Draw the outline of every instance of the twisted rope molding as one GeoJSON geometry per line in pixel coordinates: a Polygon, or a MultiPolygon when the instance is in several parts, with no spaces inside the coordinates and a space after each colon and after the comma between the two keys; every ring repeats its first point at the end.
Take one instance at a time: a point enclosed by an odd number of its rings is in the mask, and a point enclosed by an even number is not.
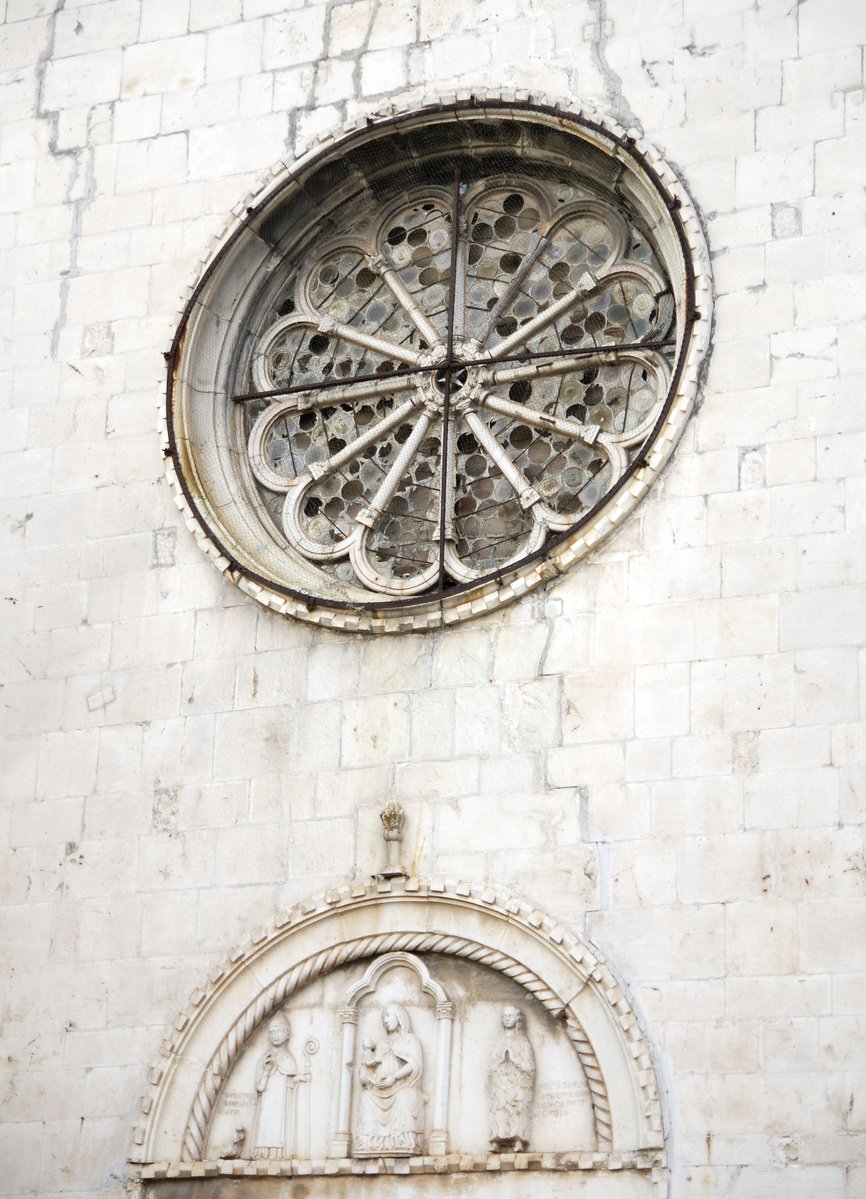
{"type": "Polygon", "coordinates": [[[331,947],[297,964],[250,1003],[220,1042],[199,1083],[183,1138],[183,1159],[203,1161],[209,1124],[221,1089],[246,1042],[261,1022],[293,993],[316,978],[352,961],[393,951],[446,954],[474,961],[503,973],[523,987],[552,1015],[565,1017],[566,1032],[574,1047],[586,1078],[591,1100],[598,1148],[604,1150],[612,1148],[612,1124],[606,1086],[595,1052],[579,1020],[565,1003],[534,973],[510,956],[464,937],[440,934],[404,932],[373,935],[331,947]]]}

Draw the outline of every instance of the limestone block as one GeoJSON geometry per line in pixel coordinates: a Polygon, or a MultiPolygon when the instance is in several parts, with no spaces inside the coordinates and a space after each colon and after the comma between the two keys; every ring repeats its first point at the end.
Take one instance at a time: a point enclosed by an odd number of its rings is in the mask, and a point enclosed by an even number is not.
{"type": "Polygon", "coordinates": [[[137,956],[141,948],[142,900],[138,895],[114,896],[84,900],[80,907],[80,921],[78,951],[80,959],[98,961],[137,956]]]}
{"type": "MultiPolygon", "coordinates": [[[[314,68],[310,65],[275,71],[273,75],[274,83],[274,106],[276,110],[284,109],[288,110],[296,108],[303,109],[311,100],[314,81],[314,68]]],[[[336,13],[341,8],[335,8],[336,13]]]]}
{"type": "Polygon", "coordinates": [[[455,694],[451,689],[434,689],[418,692],[411,697],[410,720],[410,745],[411,757],[416,760],[448,758],[453,751],[454,735],[455,694]]]}
{"type": "Polygon", "coordinates": [[[360,678],[366,693],[421,690],[430,685],[431,659],[428,641],[422,637],[405,636],[399,639],[381,639],[367,643],[360,648],[360,678]]]}
{"type": "Polygon", "coordinates": [[[242,0],[191,0],[189,14],[189,31],[199,31],[212,28],[220,29],[240,21],[242,13],[242,0]]]}
{"type": "Polygon", "coordinates": [[[590,788],[578,788],[576,798],[587,821],[588,836],[594,840],[602,840],[608,837],[624,838],[649,836],[650,818],[650,789],[648,783],[596,783],[590,788]]]}
{"type": "Polygon", "coordinates": [[[781,643],[784,649],[795,643],[802,649],[862,642],[864,611],[857,599],[858,587],[831,587],[782,598],[780,613],[781,643]]]}
{"type": "Polygon", "coordinates": [[[806,650],[795,657],[795,669],[797,673],[796,720],[801,726],[822,723],[832,724],[856,719],[859,709],[857,665],[843,649],[806,650]]]}
{"type": "Polygon", "coordinates": [[[715,308],[717,324],[716,339],[719,344],[751,337],[764,333],[774,333],[791,328],[794,314],[794,288],[787,283],[780,283],[755,291],[749,291],[720,296],[716,302],[715,308]]]}
{"type": "Polygon", "coordinates": [[[830,824],[840,810],[839,780],[835,772],[825,768],[800,770],[772,772],[765,770],[744,780],[744,815],[746,828],[785,828],[793,821],[805,827],[830,824]]]}
{"type": "MultiPolygon", "coordinates": [[[[709,382],[714,392],[719,391],[727,393],[727,402],[731,401],[730,393],[739,390],[763,388],[771,382],[769,338],[765,335],[740,336],[731,342],[731,353],[714,356],[710,369],[709,382]]],[[[738,423],[738,428],[742,433],[742,425],[738,423]]]]}
{"type": "Polygon", "coordinates": [[[682,902],[709,904],[759,896],[768,892],[773,875],[773,856],[770,842],[758,833],[731,833],[721,837],[711,838],[702,836],[684,839],[677,843],[677,873],[678,893],[682,902]]]}
{"type": "Polygon", "coordinates": [[[285,118],[278,114],[270,117],[238,122],[214,128],[195,128],[190,131],[190,174],[193,179],[206,179],[228,173],[248,172],[260,168],[261,162],[273,160],[281,150],[286,136],[287,127],[285,118]]]}
{"type": "Polygon", "coordinates": [[[161,25],[159,39],[128,47],[124,52],[122,93],[124,97],[158,94],[185,89],[204,82],[205,72],[206,37],[202,33],[181,37],[167,37],[161,25]]]}
{"type": "Polygon", "coordinates": [[[428,799],[452,799],[477,793],[479,786],[479,762],[477,758],[460,757],[448,762],[420,763],[399,763],[395,766],[393,793],[397,800],[409,800],[421,797],[428,799]]]}
{"type": "MultiPolygon", "coordinates": [[[[221,609],[201,609],[196,612],[194,653],[197,660],[234,654],[250,654],[256,644],[257,612],[249,604],[221,609]]],[[[260,648],[278,648],[263,646],[260,648]]]]}
{"type": "MultiPolygon", "coordinates": [[[[759,1058],[759,1031],[754,1023],[746,1021],[694,1021],[670,1023],[665,1030],[665,1047],[676,1063],[678,1072],[687,1074],[748,1073],[750,1065],[759,1058]]],[[[725,1160],[725,1147],[716,1145],[717,1135],[710,1133],[711,1146],[704,1145],[704,1149],[717,1164],[725,1160]]]]}
{"type": "Polygon", "coordinates": [[[702,546],[707,544],[706,501],[702,495],[670,499],[662,506],[658,502],[645,507],[642,535],[643,548],[653,552],[673,550],[677,546],[702,546]]]}
{"type": "Polygon", "coordinates": [[[361,91],[364,96],[372,96],[397,90],[406,84],[406,66],[405,55],[399,48],[368,51],[361,59],[361,91]]]}
{"type": "Polygon", "coordinates": [[[198,917],[199,905],[199,892],[181,890],[175,892],[146,894],[142,896],[139,917],[140,952],[142,957],[149,958],[171,954],[182,956],[194,952],[201,942],[198,917]]]}
{"type": "Polygon", "coordinates": [[[341,751],[341,733],[342,713],[337,703],[315,703],[300,708],[297,712],[297,728],[293,750],[295,770],[332,771],[339,766],[365,765],[363,761],[352,762],[344,760],[341,751]]]}
{"type": "Polygon", "coordinates": [[[738,901],[728,905],[725,931],[726,947],[726,968],[732,975],[787,975],[796,972],[798,951],[798,927],[796,906],[791,902],[780,902],[765,899],[758,901],[738,901]]]}
{"type": "Polygon", "coordinates": [[[306,661],[303,651],[293,649],[241,656],[236,659],[235,690],[235,710],[254,707],[276,707],[283,704],[291,704],[300,698],[304,690],[306,661]]]}
{"type": "Polygon", "coordinates": [[[724,915],[722,906],[712,904],[682,905],[675,907],[660,907],[645,909],[639,922],[634,921],[634,913],[627,910],[602,912],[592,916],[592,934],[614,952],[621,967],[638,971],[644,979],[682,979],[684,970],[695,980],[718,977],[724,974],[724,915]]]}
{"type": "MultiPolygon", "coordinates": [[[[562,683],[563,711],[562,722],[562,740],[565,745],[618,737],[629,737],[634,733],[635,687],[635,671],[625,669],[582,673],[574,676],[564,676],[562,683]]],[[[637,703],[642,697],[637,693],[637,703]]]]}
{"type": "MultiPolygon", "coordinates": [[[[319,63],[316,70],[315,95],[317,103],[330,105],[353,97],[355,90],[354,62],[350,59],[326,59],[319,63]]],[[[341,12],[348,6],[344,5],[332,10],[331,21],[332,31],[336,14],[341,12]]]]}
{"type": "Polygon", "coordinates": [[[223,826],[233,826],[243,823],[247,817],[249,804],[248,787],[245,781],[231,784],[216,782],[184,786],[178,789],[178,824],[186,828],[201,828],[223,826]]]}
{"type": "Polygon", "coordinates": [[[222,829],[218,831],[216,848],[215,877],[221,880],[224,885],[275,882],[281,882],[286,874],[286,856],[285,831],[279,826],[257,825],[244,828],[222,829]]]}
{"type": "Polygon", "coordinates": [[[85,802],[84,838],[88,840],[113,839],[136,835],[152,830],[152,799],[150,795],[143,796],[139,790],[133,793],[119,792],[88,796],[85,802]]]}
{"type": "Polygon", "coordinates": [[[761,1062],[768,1071],[812,1071],[820,1068],[819,1055],[818,1029],[814,1020],[770,1023],[761,1027],[761,1062]]]}
{"type": "Polygon", "coordinates": [[[864,905],[852,899],[844,900],[804,903],[800,910],[800,947],[799,960],[800,968],[809,971],[835,971],[858,970],[863,934],[864,905]],[[833,928],[834,934],[832,938],[827,937],[827,928],[833,928]]]}
{"type": "Polygon", "coordinates": [[[635,691],[635,732],[639,737],[650,738],[688,733],[690,724],[689,703],[690,670],[687,664],[668,663],[658,665],[637,667],[634,675],[635,691]]]}
{"type": "Polygon", "coordinates": [[[83,833],[84,798],[45,800],[40,802],[20,803],[12,810],[11,826],[8,836],[9,844],[14,847],[42,844],[75,842],[83,833]]]}
{"type": "Polygon", "coordinates": [[[625,758],[625,777],[628,782],[644,782],[648,780],[671,778],[671,739],[666,737],[660,737],[647,740],[632,738],[626,743],[625,758]]]}
{"type": "Polygon", "coordinates": [[[404,757],[408,754],[409,740],[409,704],[407,696],[393,694],[385,696],[375,696],[347,701],[343,706],[343,723],[340,744],[340,763],[346,767],[371,765],[404,757]]]}
{"type": "Polygon", "coordinates": [[[7,1121],[0,1129],[0,1153],[6,1163],[5,1185],[14,1190],[25,1193],[37,1193],[39,1189],[44,1123],[38,1118],[31,1122],[17,1121],[7,1121]]]}
{"type": "Polygon", "coordinates": [[[437,686],[454,687],[481,683],[489,677],[491,656],[491,639],[475,630],[471,634],[455,629],[449,631],[449,637],[438,636],[434,643],[433,683],[437,686]]]}
{"type": "Polygon", "coordinates": [[[302,7],[302,0],[243,0],[243,16],[248,19],[279,12],[283,12],[289,9],[297,9],[302,7]]]}
{"type": "Polygon", "coordinates": [[[693,1075],[683,1080],[683,1093],[689,1103],[695,1103],[695,1117],[707,1127],[721,1120],[730,1131],[750,1132],[758,1129],[768,1133],[774,1129],[774,1119],[780,1121],[775,1127],[797,1127],[798,1112],[804,1102],[808,1102],[813,1113],[813,1129],[827,1132],[835,1127],[842,1088],[841,1081],[827,1082],[819,1072],[796,1072],[745,1076],[733,1073],[709,1078],[693,1075]]]}
{"type": "Polygon", "coordinates": [[[686,736],[674,738],[672,746],[673,758],[673,773],[678,778],[684,778],[708,776],[723,776],[729,773],[732,767],[732,744],[729,737],[718,735],[686,736]]]}
{"type": "Polygon", "coordinates": [[[553,748],[547,752],[547,779],[551,787],[573,787],[590,785],[598,783],[613,783],[621,781],[624,776],[624,754],[620,743],[594,744],[553,748]]]}
{"type": "Polygon", "coordinates": [[[54,32],[54,56],[60,58],[123,46],[135,40],[139,30],[139,4],[134,0],[103,0],[98,4],[87,5],[82,9],[58,12],[54,32]]]}
{"type": "Polygon", "coordinates": [[[859,866],[863,851],[863,838],[858,828],[826,827],[797,830],[782,830],[778,835],[780,858],[778,879],[782,895],[797,897],[851,897],[862,895],[866,884],[859,866]]]}
{"type": "Polygon", "coordinates": [[[390,768],[385,766],[375,766],[358,769],[319,772],[316,785],[316,814],[322,817],[351,816],[356,809],[368,805],[382,804],[390,788],[390,768]]]}
{"type": "Polygon", "coordinates": [[[181,661],[191,656],[193,640],[194,622],[194,613],[172,613],[161,616],[154,616],[132,621],[123,621],[115,624],[113,630],[111,658],[112,667],[116,669],[144,666],[155,661],[168,663],[181,661]]]}
{"type": "Polygon", "coordinates": [[[281,891],[275,883],[228,889],[217,886],[201,889],[198,894],[195,927],[196,942],[201,952],[206,952],[209,956],[203,959],[200,976],[189,975],[188,990],[214,969],[214,962],[220,960],[226,951],[226,947],[240,944],[248,937],[250,929],[258,927],[264,911],[274,911],[283,902],[281,891]]]}
{"type": "Polygon", "coordinates": [[[714,260],[714,281],[719,296],[742,292],[749,289],[763,287],[765,279],[765,268],[764,245],[759,246],[746,246],[721,252],[714,260]]]}
{"type": "Polygon", "coordinates": [[[741,802],[742,784],[737,777],[714,778],[686,780],[678,778],[657,782],[652,785],[652,827],[657,836],[675,837],[732,833],[738,831],[741,823],[741,802]]]}
{"type": "MultiPolygon", "coordinates": [[[[274,70],[316,60],[323,53],[323,39],[326,8],[323,4],[306,5],[301,13],[280,11],[278,15],[266,18],[263,51],[263,65],[266,70],[274,70]]],[[[245,16],[248,18],[257,14],[245,10],[245,16]]]]}
{"type": "Polygon", "coordinates": [[[32,679],[25,682],[7,684],[4,688],[4,702],[7,706],[4,727],[7,734],[14,736],[57,729],[64,698],[52,681],[32,679]]]}
{"type": "Polygon", "coordinates": [[[301,822],[295,825],[291,832],[289,848],[290,877],[299,880],[315,878],[336,878],[344,876],[350,867],[354,841],[352,822],[346,819],[330,819],[301,822]]]}
{"type": "Polygon", "coordinates": [[[847,5],[840,0],[829,0],[823,4],[813,0],[807,0],[800,15],[800,54],[806,57],[828,51],[848,48],[856,41],[862,41],[866,33],[866,26],[862,12],[850,12],[847,5]]]}
{"type": "Polygon", "coordinates": [[[621,841],[614,847],[610,885],[612,902],[619,908],[641,908],[647,904],[669,905],[676,903],[676,853],[674,843],[669,839],[644,838],[639,841],[621,841]]]}
{"type": "Polygon", "coordinates": [[[594,621],[591,661],[598,667],[626,667],[637,664],[649,664],[694,656],[695,627],[693,605],[683,602],[632,607],[619,612],[615,609],[603,609],[597,615],[594,621]]]}
{"type": "Polygon", "coordinates": [[[500,755],[495,758],[481,760],[479,787],[483,793],[498,794],[513,792],[526,792],[534,790],[537,785],[537,776],[536,759],[531,753],[520,755],[516,754],[500,755]]]}
{"type": "Polygon", "coordinates": [[[78,105],[88,106],[105,101],[112,101],[120,97],[122,64],[123,54],[117,46],[108,49],[58,59],[47,63],[43,101],[46,108],[61,109],[78,105]]]}
{"type": "Polygon", "coordinates": [[[261,67],[264,21],[258,20],[234,24],[222,22],[208,33],[206,56],[206,76],[208,83],[256,73],[261,67]]]}

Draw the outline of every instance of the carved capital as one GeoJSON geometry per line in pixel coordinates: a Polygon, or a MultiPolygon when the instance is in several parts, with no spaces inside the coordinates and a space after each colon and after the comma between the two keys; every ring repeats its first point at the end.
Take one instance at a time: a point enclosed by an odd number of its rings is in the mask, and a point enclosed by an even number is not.
{"type": "Polygon", "coordinates": [[[384,829],[384,836],[386,841],[398,840],[401,836],[405,820],[405,812],[398,803],[392,801],[381,811],[380,816],[384,829]]]}

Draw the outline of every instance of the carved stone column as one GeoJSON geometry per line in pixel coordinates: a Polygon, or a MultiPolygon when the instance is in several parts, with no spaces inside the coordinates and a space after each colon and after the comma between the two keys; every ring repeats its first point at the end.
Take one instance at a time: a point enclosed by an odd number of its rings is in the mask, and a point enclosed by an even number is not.
{"type": "Polygon", "coordinates": [[[330,1156],[340,1158],[348,1157],[351,1152],[351,1110],[356,1034],[358,1019],[357,1007],[340,1009],[339,1015],[342,1026],[342,1042],[341,1065],[338,1086],[337,1126],[331,1140],[329,1152],[330,1156]]]}
{"type": "Polygon", "coordinates": [[[450,1087],[451,1052],[454,1006],[451,1002],[436,1002],[437,1030],[436,1071],[433,1102],[433,1122],[429,1143],[430,1155],[441,1156],[449,1153],[449,1124],[448,1115],[450,1087]]]}

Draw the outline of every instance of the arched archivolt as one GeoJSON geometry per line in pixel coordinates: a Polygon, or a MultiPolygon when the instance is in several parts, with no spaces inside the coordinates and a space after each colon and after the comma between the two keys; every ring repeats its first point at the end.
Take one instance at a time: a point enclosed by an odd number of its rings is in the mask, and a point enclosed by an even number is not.
{"type": "Polygon", "coordinates": [[[236,1061],[259,1026],[297,990],[347,964],[390,954],[439,954],[472,961],[509,977],[563,1025],[584,1073],[592,1105],[596,1158],[629,1156],[643,1168],[660,1165],[664,1134],[651,1053],[633,1010],[597,950],[527,904],[486,887],[432,880],[401,879],[333,893],[278,915],[273,924],[237,950],[190,999],[189,1008],[178,1015],[173,1035],[150,1074],[150,1086],[142,1101],[144,1120],[135,1130],[130,1161],[142,1165],[144,1178],[198,1175],[207,1156],[209,1128],[220,1092],[236,1061]]]}

